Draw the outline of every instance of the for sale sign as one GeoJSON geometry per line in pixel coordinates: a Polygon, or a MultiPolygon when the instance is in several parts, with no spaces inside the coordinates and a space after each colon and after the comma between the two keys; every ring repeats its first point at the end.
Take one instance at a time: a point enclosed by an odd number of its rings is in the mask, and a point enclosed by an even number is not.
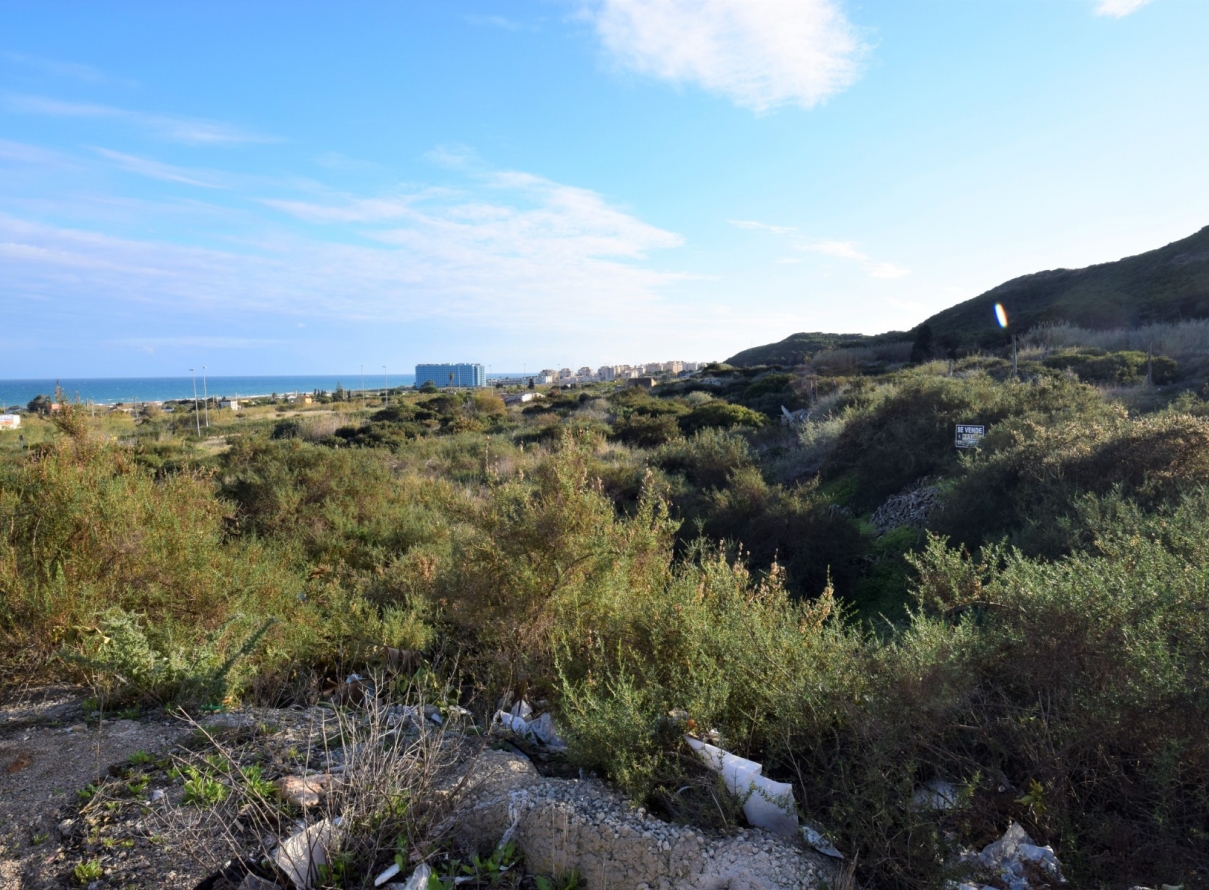
{"type": "Polygon", "coordinates": [[[957,424],[955,441],[956,447],[960,449],[967,448],[978,447],[985,434],[985,425],[975,424],[957,424]]]}

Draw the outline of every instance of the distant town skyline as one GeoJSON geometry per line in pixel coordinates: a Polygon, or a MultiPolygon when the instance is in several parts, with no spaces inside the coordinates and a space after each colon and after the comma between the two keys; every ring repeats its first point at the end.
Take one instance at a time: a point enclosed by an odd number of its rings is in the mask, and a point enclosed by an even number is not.
{"type": "Polygon", "coordinates": [[[716,359],[802,331],[871,333],[911,327],[933,313],[1022,274],[1113,260],[1179,239],[1209,223],[1209,53],[1209,3],[1135,0],[952,3],[888,0],[560,0],[292,5],[9,0],[0,7],[0,378],[172,375],[203,365],[230,374],[332,373],[453,355],[514,372],[526,364],[598,367],[623,356],[681,355],[716,359]]]}

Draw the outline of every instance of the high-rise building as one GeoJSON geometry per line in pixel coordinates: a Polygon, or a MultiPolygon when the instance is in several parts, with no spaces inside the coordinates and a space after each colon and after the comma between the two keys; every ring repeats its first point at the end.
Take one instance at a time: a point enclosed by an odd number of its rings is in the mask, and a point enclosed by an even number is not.
{"type": "Polygon", "coordinates": [[[430,383],[438,387],[483,387],[487,385],[485,365],[476,363],[458,363],[454,364],[417,364],[415,371],[416,387],[430,383]]]}

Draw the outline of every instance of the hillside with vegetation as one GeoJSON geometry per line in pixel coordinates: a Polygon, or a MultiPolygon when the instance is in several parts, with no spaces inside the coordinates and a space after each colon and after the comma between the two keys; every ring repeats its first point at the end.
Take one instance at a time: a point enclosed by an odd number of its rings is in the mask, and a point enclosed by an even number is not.
{"type": "Polygon", "coordinates": [[[1191,336],[1172,325],[1166,337],[1185,351],[1159,367],[1115,343],[1026,343],[1017,377],[998,355],[918,363],[878,345],[830,346],[796,369],[717,367],[646,390],[610,384],[543,390],[538,400],[508,404],[494,391],[403,392],[372,400],[211,412],[212,426],[199,442],[188,409],[28,418],[23,449],[11,434],[0,437],[0,664],[6,684],[49,678],[88,683],[105,709],[313,704],[352,673],[370,674],[386,652],[406,652],[406,684],[427,686],[484,724],[513,693],[547,703],[566,738],[565,769],[601,775],[660,818],[715,828],[743,820],[720,786],[705,785],[683,738],[694,727],[792,786],[803,815],[845,851],[868,887],[929,888],[963,876],[960,848],[986,845],[1013,819],[1057,852],[1072,886],[1126,888],[1140,883],[1205,886],[1209,871],[1209,405],[1191,336]],[[920,806],[919,788],[940,781],[958,790],[951,807],[920,806]],[[980,449],[954,448],[955,423],[986,424],[980,449]]]}
{"type": "MultiPolygon", "coordinates": [[[[908,333],[890,332],[874,336],[823,333],[795,334],[780,342],[746,349],[726,360],[728,364],[741,367],[778,364],[788,366],[801,364],[827,351],[891,346],[904,339],[915,346],[915,359],[952,356],[978,350],[1001,351],[1010,341],[1010,334],[995,323],[995,304],[1003,304],[1011,323],[1011,331],[1020,334],[1057,326],[1099,331],[1127,329],[1139,330],[1187,321],[1209,319],[1209,226],[1188,237],[1142,254],[1081,269],[1055,269],[1022,276],[933,315],[908,333]]],[[[1147,335],[1136,337],[1146,351],[1147,335]]]]}

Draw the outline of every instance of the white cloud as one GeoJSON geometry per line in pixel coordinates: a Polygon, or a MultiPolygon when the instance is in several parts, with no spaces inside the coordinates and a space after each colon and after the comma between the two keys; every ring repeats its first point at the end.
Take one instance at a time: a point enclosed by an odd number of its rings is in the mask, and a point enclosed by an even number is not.
{"type": "Polygon", "coordinates": [[[803,245],[803,249],[820,253],[837,258],[856,262],[862,265],[871,277],[882,279],[895,279],[904,277],[910,274],[910,270],[894,263],[875,261],[859,249],[858,243],[851,241],[827,240],[813,244],[803,245]]]}
{"type": "Polygon", "coordinates": [[[765,231],[774,234],[787,234],[796,231],[795,227],[778,226],[749,220],[732,220],[727,221],[732,225],[745,230],[765,231]]]}
{"type": "Polygon", "coordinates": [[[1128,15],[1149,4],[1153,0],[1098,0],[1095,10],[1095,15],[1118,18],[1128,15]]]}
{"type": "Polygon", "coordinates": [[[57,152],[32,145],[0,139],[0,160],[16,162],[38,167],[51,168],[59,167],[63,168],[76,166],[67,157],[57,152]]]}
{"type": "Polygon", "coordinates": [[[213,189],[226,188],[214,175],[201,171],[194,171],[153,160],[125,154],[102,148],[94,148],[96,152],[129,172],[155,179],[213,189]]]}
{"type": "Polygon", "coordinates": [[[677,83],[693,83],[759,112],[791,103],[807,109],[850,86],[858,77],[866,49],[855,28],[844,15],[839,0],[594,0],[584,8],[607,52],[624,68],[677,83]]]}
{"type": "Polygon", "coordinates": [[[856,242],[848,241],[836,241],[832,240],[806,246],[806,249],[839,258],[867,262],[869,258],[858,250],[856,242]]]}
{"type": "Polygon", "coordinates": [[[593,192],[513,170],[468,177],[459,191],[419,187],[383,197],[350,195],[322,200],[293,197],[262,200],[261,204],[325,228],[304,236],[278,216],[263,218],[255,238],[227,239],[227,249],[182,246],[168,241],[116,237],[78,227],[53,226],[0,214],[0,279],[16,297],[70,301],[85,291],[103,306],[140,305],[233,312],[261,311],[283,316],[358,319],[391,323],[436,317],[534,330],[622,329],[631,326],[635,314],[660,310],[663,287],[688,276],[649,268],[648,255],[683,243],[680,236],[644,222],[593,192]]]}
{"type": "Polygon", "coordinates": [[[224,123],[202,119],[166,115],[147,114],[100,104],[69,102],[46,97],[10,94],[3,99],[4,108],[12,112],[55,117],[104,118],[129,121],[167,140],[189,144],[227,144],[274,141],[268,137],[242,130],[224,123]]]}

